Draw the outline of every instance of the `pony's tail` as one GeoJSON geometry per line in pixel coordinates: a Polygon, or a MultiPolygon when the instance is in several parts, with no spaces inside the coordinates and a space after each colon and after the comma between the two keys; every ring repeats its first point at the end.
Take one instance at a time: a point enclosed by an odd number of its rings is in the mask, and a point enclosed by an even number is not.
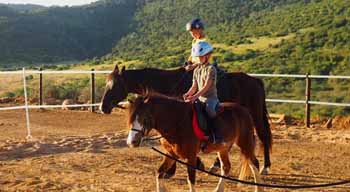
{"type": "Polygon", "coordinates": [[[250,167],[249,169],[250,160],[243,156],[242,157],[241,168],[239,176],[239,180],[245,180],[246,178],[249,174],[250,167]]]}
{"type": "Polygon", "coordinates": [[[243,179],[247,176],[248,170],[250,169],[249,166],[254,161],[252,160],[256,159],[255,152],[255,148],[256,142],[255,144],[254,127],[254,123],[252,118],[249,112],[245,108],[241,108],[242,110],[233,112],[237,115],[235,119],[235,120],[239,122],[239,128],[235,130],[237,130],[236,135],[237,135],[236,139],[236,143],[239,147],[241,149],[242,163],[242,167],[241,172],[239,177],[243,179]]]}

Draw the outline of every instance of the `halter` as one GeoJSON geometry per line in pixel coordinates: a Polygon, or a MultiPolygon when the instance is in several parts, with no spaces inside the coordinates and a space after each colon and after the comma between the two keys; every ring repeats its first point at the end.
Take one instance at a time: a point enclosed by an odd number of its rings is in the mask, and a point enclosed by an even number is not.
{"type": "Polygon", "coordinates": [[[131,131],[134,131],[142,134],[142,137],[146,136],[145,135],[145,130],[147,130],[143,127],[142,126],[142,130],[137,130],[139,129],[132,128],[131,131]]]}

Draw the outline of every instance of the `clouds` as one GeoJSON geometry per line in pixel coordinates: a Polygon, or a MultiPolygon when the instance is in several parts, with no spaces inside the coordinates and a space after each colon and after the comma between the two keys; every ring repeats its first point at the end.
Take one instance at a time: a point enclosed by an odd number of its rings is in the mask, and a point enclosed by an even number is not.
{"type": "Polygon", "coordinates": [[[98,0],[0,0],[0,3],[5,3],[5,4],[9,3],[14,4],[36,4],[48,6],[57,5],[61,6],[68,5],[72,6],[73,5],[78,5],[89,4],[89,3],[97,1],[98,0]]]}

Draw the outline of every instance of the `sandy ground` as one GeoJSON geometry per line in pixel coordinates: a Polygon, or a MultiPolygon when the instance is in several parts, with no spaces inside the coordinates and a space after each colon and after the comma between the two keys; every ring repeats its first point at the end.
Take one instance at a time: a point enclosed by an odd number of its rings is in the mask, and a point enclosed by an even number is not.
{"type": "MultiPolygon", "coordinates": [[[[0,111],[0,191],[137,191],[155,191],[155,171],[158,167],[162,159],[161,155],[152,150],[147,146],[158,146],[157,142],[149,143],[143,147],[132,149],[126,147],[125,140],[127,133],[125,111],[116,111],[111,115],[92,114],[88,112],[52,110],[39,111],[33,109],[30,114],[32,135],[34,139],[30,141],[25,141],[26,132],[24,111],[0,111]]],[[[317,184],[337,181],[341,179],[350,179],[350,128],[326,129],[316,125],[309,129],[299,126],[274,125],[273,129],[274,143],[271,174],[263,177],[264,182],[272,184],[297,185],[304,184],[317,184]]],[[[167,182],[170,191],[188,191],[185,167],[179,165],[176,176],[167,182]]],[[[202,173],[197,173],[197,191],[212,191],[215,187],[218,179],[202,173]]],[[[232,169],[231,176],[237,178],[239,167],[239,159],[238,150],[234,149],[231,154],[232,169]]],[[[300,191],[350,191],[350,185],[335,187],[300,191]]],[[[201,155],[207,167],[214,160],[215,154],[201,155]]],[[[236,183],[226,182],[227,191],[238,191],[236,183]]],[[[253,187],[243,186],[240,191],[253,191],[253,187]]],[[[265,191],[291,191],[265,188],[265,191]]],[[[262,155],[258,151],[260,161],[262,164],[262,155]]]]}

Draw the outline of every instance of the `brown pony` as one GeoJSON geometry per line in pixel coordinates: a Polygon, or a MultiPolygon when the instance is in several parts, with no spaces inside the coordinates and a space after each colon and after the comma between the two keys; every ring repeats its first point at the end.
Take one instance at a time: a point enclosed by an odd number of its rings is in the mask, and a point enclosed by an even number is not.
{"type": "MultiPolygon", "coordinates": [[[[116,104],[125,99],[129,93],[134,93],[141,94],[148,89],[170,96],[180,97],[190,88],[192,81],[193,71],[188,72],[183,68],[172,70],[165,70],[148,68],[144,69],[131,70],[119,69],[116,64],[115,70],[108,76],[105,92],[102,99],[101,110],[103,113],[107,114],[111,113],[112,108],[117,106],[116,104]]],[[[262,142],[264,150],[264,166],[261,170],[261,174],[267,174],[271,165],[270,160],[270,152],[272,144],[272,140],[271,131],[268,120],[268,115],[265,100],[265,92],[263,82],[259,79],[250,76],[244,73],[237,72],[235,73],[226,73],[218,78],[217,85],[218,95],[220,102],[235,102],[247,108],[252,116],[256,133],[262,142]]],[[[176,164],[166,172],[169,178],[170,177],[175,174],[176,164]]],[[[220,163],[218,157],[215,165],[219,167],[220,163]]]]}
{"type": "MultiPolygon", "coordinates": [[[[157,130],[162,136],[161,143],[163,147],[167,152],[172,157],[186,160],[193,167],[197,167],[197,156],[200,152],[201,144],[193,132],[191,120],[192,114],[192,107],[190,103],[186,103],[178,100],[160,96],[147,96],[146,98],[142,97],[138,97],[135,101],[131,103],[129,110],[129,119],[128,123],[130,128],[129,134],[127,140],[127,144],[131,147],[136,147],[140,144],[142,137],[147,135],[153,129],[157,130]]],[[[254,176],[255,182],[260,182],[260,176],[258,170],[254,165],[257,160],[254,152],[255,148],[254,133],[254,124],[249,112],[246,108],[234,103],[228,108],[225,108],[225,111],[219,115],[223,123],[222,130],[224,136],[224,142],[220,144],[208,144],[205,153],[217,152],[221,162],[221,175],[228,176],[231,168],[229,157],[229,152],[235,143],[240,149],[242,156],[242,167],[240,175],[240,179],[244,178],[249,168],[250,168],[254,176]]],[[[166,191],[163,172],[169,169],[176,162],[168,157],[164,157],[163,161],[158,170],[157,181],[157,191],[166,191]]],[[[195,181],[196,171],[190,167],[187,167],[189,188],[191,192],[195,192],[195,181]]],[[[224,191],[224,179],[220,178],[215,191],[220,192],[224,191]]],[[[256,187],[254,191],[262,191],[262,187],[256,187]]]]}

